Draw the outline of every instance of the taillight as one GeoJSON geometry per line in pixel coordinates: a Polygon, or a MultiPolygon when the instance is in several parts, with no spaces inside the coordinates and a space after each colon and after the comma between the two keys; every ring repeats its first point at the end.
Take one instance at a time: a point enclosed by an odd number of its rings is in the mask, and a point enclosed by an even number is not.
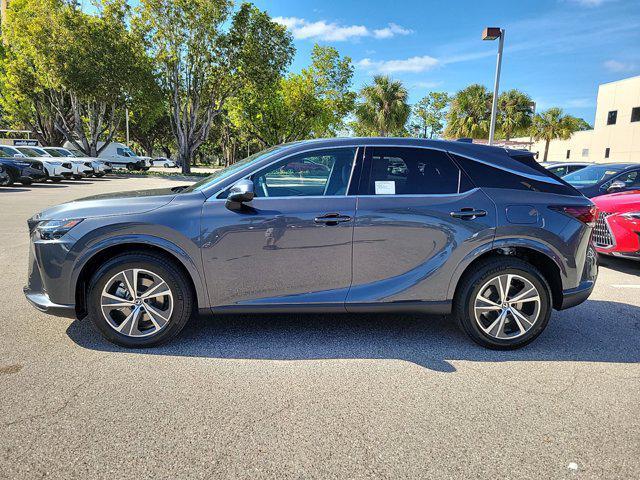
{"type": "Polygon", "coordinates": [[[593,227],[596,223],[598,211],[595,205],[589,206],[550,206],[549,208],[556,211],[566,214],[582,222],[589,226],[593,227]]]}

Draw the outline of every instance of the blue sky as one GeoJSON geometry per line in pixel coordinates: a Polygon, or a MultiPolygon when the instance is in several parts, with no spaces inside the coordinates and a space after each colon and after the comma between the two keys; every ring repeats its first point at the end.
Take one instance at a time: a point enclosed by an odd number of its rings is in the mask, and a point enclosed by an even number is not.
{"type": "Polygon", "coordinates": [[[385,73],[404,82],[414,102],[431,90],[454,92],[472,83],[480,83],[492,88],[497,42],[480,41],[484,26],[498,26],[506,29],[501,89],[518,88],[530,94],[542,110],[556,105],[593,123],[598,84],[640,74],[640,0],[575,0],[425,1],[406,0],[398,1],[370,0],[364,1],[254,0],[255,4],[291,29],[294,34],[297,54],[291,70],[297,71],[307,66],[313,43],[335,46],[342,55],[350,55],[356,67],[354,82],[356,89],[370,81],[375,73],[385,73]]]}

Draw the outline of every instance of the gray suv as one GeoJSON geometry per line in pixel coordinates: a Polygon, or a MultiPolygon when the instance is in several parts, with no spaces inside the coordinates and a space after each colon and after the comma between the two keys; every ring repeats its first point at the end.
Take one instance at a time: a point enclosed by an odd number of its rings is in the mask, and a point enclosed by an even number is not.
{"type": "Polygon", "coordinates": [[[591,294],[597,274],[596,256],[590,238],[596,211],[591,202],[567,183],[548,172],[526,152],[459,142],[381,138],[345,138],[292,143],[265,150],[190,186],[95,196],[44,210],[28,221],[31,236],[29,276],[24,292],[28,300],[41,311],[81,319],[88,316],[108,341],[131,348],[157,345],[177,335],[197,308],[200,313],[323,312],[420,312],[452,315],[475,342],[493,349],[519,348],[536,338],[547,325],[552,309],[564,309],[581,303],[591,294]]]}

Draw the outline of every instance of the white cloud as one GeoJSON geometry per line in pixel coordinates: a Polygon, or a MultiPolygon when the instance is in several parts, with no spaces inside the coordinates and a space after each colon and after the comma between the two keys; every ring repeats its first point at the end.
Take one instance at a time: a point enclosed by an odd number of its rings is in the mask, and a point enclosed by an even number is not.
{"type": "Polygon", "coordinates": [[[410,29],[406,29],[394,23],[390,23],[387,27],[381,29],[377,29],[373,30],[373,35],[375,38],[382,39],[391,38],[396,35],[408,35],[414,32],[410,29]]]}
{"type": "Polygon", "coordinates": [[[418,56],[400,60],[374,61],[368,58],[359,61],[357,65],[362,68],[368,70],[386,74],[407,72],[416,73],[422,72],[433,69],[441,63],[436,58],[426,55],[424,56],[418,56]]]}
{"type": "Polygon", "coordinates": [[[379,39],[384,39],[391,38],[398,35],[407,35],[413,32],[391,22],[387,27],[372,30],[362,25],[340,25],[334,22],[327,22],[323,20],[312,22],[302,18],[294,17],[276,17],[272,20],[287,27],[296,39],[318,39],[328,41],[343,41],[365,37],[373,37],[379,39]]]}
{"type": "Polygon", "coordinates": [[[567,0],[571,3],[577,4],[584,7],[596,7],[608,2],[612,0],[567,0]]]}
{"type": "Polygon", "coordinates": [[[636,69],[635,65],[631,63],[627,63],[611,59],[604,62],[604,67],[609,71],[618,73],[621,72],[628,72],[632,71],[636,69]]]}
{"type": "Polygon", "coordinates": [[[427,89],[434,88],[443,85],[443,81],[419,81],[412,84],[411,85],[412,88],[427,89]]]}

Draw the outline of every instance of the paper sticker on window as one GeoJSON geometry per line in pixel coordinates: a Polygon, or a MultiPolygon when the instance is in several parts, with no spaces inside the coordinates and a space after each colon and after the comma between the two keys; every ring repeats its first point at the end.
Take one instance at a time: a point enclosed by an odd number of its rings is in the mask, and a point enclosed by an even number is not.
{"type": "Polygon", "coordinates": [[[375,181],[375,195],[391,195],[395,194],[395,181],[375,181]]]}

